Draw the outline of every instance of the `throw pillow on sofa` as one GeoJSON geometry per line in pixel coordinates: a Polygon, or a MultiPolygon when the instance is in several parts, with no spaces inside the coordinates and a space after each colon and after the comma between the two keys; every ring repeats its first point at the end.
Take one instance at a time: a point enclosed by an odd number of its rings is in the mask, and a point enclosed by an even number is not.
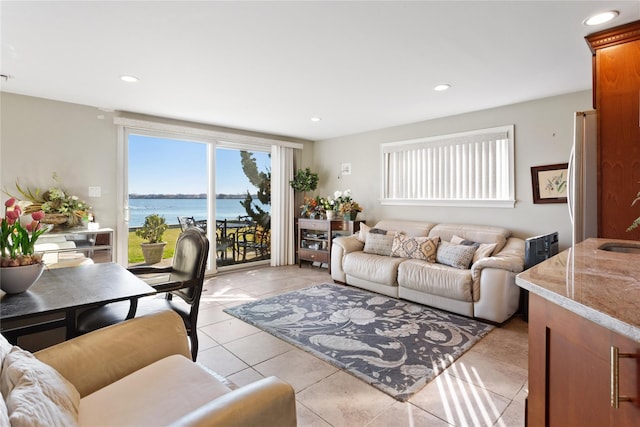
{"type": "Polygon", "coordinates": [[[370,233],[367,233],[364,247],[363,252],[373,254],[385,256],[391,256],[392,247],[394,236],[387,234],[380,234],[368,232],[370,233]]]}
{"type": "Polygon", "coordinates": [[[439,237],[410,237],[401,233],[396,233],[394,236],[392,245],[391,256],[396,257],[418,259],[433,263],[436,261],[436,255],[437,249],[440,239],[439,237]]]}
{"type": "Polygon", "coordinates": [[[461,269],[468,269],[470,266],[477,248],[476,246],[456,245],[446,241],[442,241],[437,248],[436,259],[438,263],[461,269]]]}
{"type": "Polygon", "coordinates": [[[5,357],[0,378],[1,393],[4,397],[12,427],[21,426],[70,426],[77,425],[80,396],[75,387],[64,378],[53,368],[43,363],[30,353],[14,346],[10,353],[5,357]]]}
{"type": "Polygon", "coordinates": [[[477,249],[474,254],[473,258],[472,263],[474,263],[480,259],[490,257],[497,245],[497,243],[479,243],[464,239],[460,236],[454,235],[451,239],[451,243],[458,245],[477,246],[477,249]]]}

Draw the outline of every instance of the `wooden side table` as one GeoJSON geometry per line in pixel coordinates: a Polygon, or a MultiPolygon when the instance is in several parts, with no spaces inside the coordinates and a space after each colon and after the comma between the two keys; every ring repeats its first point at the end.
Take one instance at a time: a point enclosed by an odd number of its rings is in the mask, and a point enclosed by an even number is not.
{"type": "Polygon", "coordinates": [[[360,225],[363,221],[345,221],[341,219],[327,220],[325,219],[321,220],[302,218],[298,218],[297,238],[298,260],[300,268],[302,265],[302,261],[319,262],[321,266],[326,263],[330,273],[330,267],[332,239],[339,235],[350,235],[359,231],[360,225]]]}

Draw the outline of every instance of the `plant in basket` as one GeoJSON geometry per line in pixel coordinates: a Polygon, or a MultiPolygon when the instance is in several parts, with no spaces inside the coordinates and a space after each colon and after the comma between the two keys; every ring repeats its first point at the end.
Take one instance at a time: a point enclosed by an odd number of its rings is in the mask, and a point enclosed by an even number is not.
{"type": "MultiPolygon", "coordinates": [[[[58,176],[54,171],[53,178],[55,185],[43,192],[39,188],[33,189],[21,186],[16,180],[16,187],[23,201],[30,203],[24,210],[24,213],[31,213],[42,210],[45,214],[41,221],[44,223],[51,224],[62,227],[71,227],[80,225],[83,219],[87,219],[90,214],[91,208],[85,201],[74,195],[70,195],[62,186],[58,176]]],[[[9,196],[14,197],[9,192],[5,191],[9,196]]]]}

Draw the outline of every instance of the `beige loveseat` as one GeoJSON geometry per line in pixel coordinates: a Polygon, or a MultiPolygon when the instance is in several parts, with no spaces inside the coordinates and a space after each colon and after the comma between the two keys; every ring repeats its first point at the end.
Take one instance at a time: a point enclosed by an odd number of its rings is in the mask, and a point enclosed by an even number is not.
{"type": "Polygon", "coordinates": [[[382,220],[372,228],[364,226],[358,234],[334,238],[331,252],[331,274],[334,281],[362,288],[386,295],[416,302],[471,317],[502,323],[511,317],[518,309],[520,289],[515,284],[515,277],[524,267],[524,240],[512,237],[509,230],[499,227],[464,224],[422,222],[397,220],[382,220]]]}
{"type": "Polygon", "coordinates": [[[0,336],[0,356],[1,360],[0,388],[4,397],[0,401],[0,426],[9,425],[9,416],[12,426],[70,426],[74,425],[101,426],[264,426],[296,426],[295,395],[291,386],[274,377],[269,377],[237,389],[218,375],[191,361],[187,337],[182,319],[172,310],[157,314],[134,319],[84,335],[32,354],[10,344],[0,336]]]}

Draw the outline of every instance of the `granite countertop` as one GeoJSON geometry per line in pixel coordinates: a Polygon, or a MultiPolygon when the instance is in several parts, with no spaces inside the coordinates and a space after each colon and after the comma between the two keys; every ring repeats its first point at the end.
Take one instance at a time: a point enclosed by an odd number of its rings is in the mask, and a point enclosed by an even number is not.
{"type": "Polygon", "coordinates": [[[516,280],[517,285],[568,310],[584,317],[619,334],[640,342],[640,254],[615,252],[598,249],[602,244],[611,242],[630,245],[640,246],[640,242],[624,240],[590,238],[517,275],[516,280]]]}

